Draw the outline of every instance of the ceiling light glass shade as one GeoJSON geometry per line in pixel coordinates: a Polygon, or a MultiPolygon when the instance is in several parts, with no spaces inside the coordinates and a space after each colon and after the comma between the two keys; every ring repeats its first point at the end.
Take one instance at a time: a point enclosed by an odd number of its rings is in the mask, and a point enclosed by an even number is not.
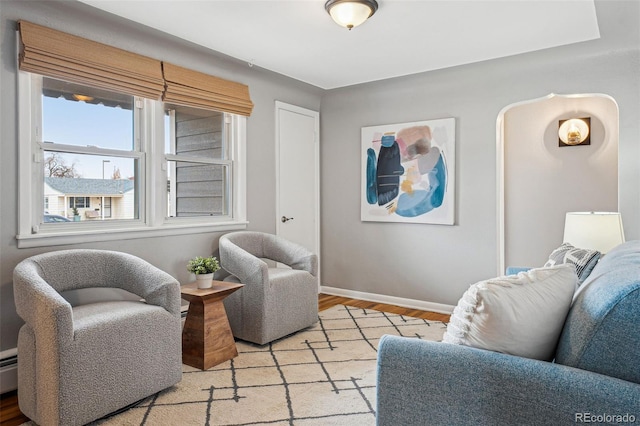
{"type": "Polygon", "coordinates": [[[375,0],[330,0],[325,3],[325,8],[336,23],[350,30],[366,21],[369,17],[373,15],[379,6],[375,0]]]}
{"type": "Polygon", "coordinates": [[[620,213],[614,212],[570,212],[566,214],[563,242],[569,243],[578,248],[597,250],[604,254],[625,241],[622,221],[620,213]]]}

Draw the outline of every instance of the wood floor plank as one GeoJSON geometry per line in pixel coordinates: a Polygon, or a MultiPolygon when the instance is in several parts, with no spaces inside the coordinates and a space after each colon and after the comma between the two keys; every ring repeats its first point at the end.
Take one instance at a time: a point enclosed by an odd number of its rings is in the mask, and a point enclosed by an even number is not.
{"type": "Polygon", "coordinates": [[[0,398],[0,425],[5,426],[17,426],[30,420],[27,417],[23,415],[18,406],[17,391],[12,391],[1,395],[0,398]]]}
{"type": "Polygon", "coordinates": [[[340,304],[366,309],[371,309],[402,315],[435,321],[449,322],[450,315],[446,314],[424,311],[416,309],[402,307],[394,305],[365,301],[339,296],[323,294],[319,294],[319,310],[321,311],[340,304]]]}

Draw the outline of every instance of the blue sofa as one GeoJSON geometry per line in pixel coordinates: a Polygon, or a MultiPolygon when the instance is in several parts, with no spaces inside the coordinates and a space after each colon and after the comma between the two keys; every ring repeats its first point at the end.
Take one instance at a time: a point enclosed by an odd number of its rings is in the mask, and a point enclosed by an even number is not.
{"type": "Polygon", "coordinates": [[[565,322],[553,362],[535,360],[463,346],[383,335],[379,346],[377,366],[377,422],[378,426],[441,425],[556,425],[588,423],[640,424],[640,241],[630,241],[617,247],[601,259],[580,289],[565,322]]]}

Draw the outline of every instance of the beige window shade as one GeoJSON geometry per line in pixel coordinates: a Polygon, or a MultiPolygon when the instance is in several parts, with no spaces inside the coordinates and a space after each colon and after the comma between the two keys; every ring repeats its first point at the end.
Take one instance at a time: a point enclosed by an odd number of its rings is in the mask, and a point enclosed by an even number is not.
{"type": "Polygon", "coordinates": [[[19,65],[21,70],[82,84],[155,100],[160,98],[164,88],[164,83],[160,61],[52,29],[24,21],[19,21],[19,27],[21,42],[19,58],[19,65]]]}
{"type": "Polygon", "coordinates": [[[253,108],[253,104],[250,98],[248,86],[177,66],[169,63],[162,62],[163,72],[166,87],[163,96],[163,101],[184,105],[227,112],[242,115],[249,116],[253,108]]]}

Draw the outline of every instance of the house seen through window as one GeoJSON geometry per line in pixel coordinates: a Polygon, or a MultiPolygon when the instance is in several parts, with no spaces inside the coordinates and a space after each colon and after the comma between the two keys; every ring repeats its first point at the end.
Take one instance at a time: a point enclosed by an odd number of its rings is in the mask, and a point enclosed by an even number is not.
{"type": "Polygon", "coordinates": [[[135,103],[134,97],[44,77],[42,84],[43,197],[47,200],[44,215],[59,215],[75,221],[92,221],[122,219],[138,219],[140,209],[140,185],[142,180],[139,171],[144,158],[141,154],[140,144],[136,134],[137,112],[133,107],[135,103]]]}

